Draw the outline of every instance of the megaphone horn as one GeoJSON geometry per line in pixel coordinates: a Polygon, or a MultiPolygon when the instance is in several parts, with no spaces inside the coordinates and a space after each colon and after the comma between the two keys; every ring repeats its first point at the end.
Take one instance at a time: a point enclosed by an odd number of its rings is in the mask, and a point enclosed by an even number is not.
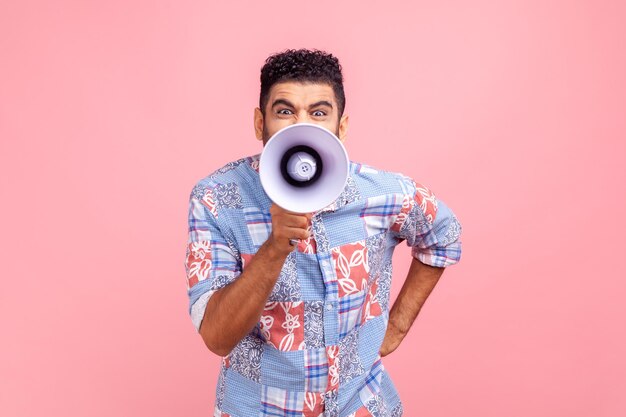
{"type": "Polygon", "coordinates": [[[349,174],[349,161],[347,153],[341,141],[329,130],[321,126],[308,123],[298,123],[284,128],[275,133],[266,143],[259,161],[259,171],[262,187],[273,202],[287,210],[298,213],[309,213],[317,211],[334,202],[344,189],[349,174]]]}

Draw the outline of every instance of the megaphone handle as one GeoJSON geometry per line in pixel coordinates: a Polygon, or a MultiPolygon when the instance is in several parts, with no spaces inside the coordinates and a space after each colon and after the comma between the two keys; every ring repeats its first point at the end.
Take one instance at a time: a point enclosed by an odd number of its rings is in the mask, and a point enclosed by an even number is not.
{"type": "Polygon", "coordinates": [[[298,244],[300,240],[298,239],[290,239],[289,241],[292,246],[294,246],[298,245],[298,244]]]}

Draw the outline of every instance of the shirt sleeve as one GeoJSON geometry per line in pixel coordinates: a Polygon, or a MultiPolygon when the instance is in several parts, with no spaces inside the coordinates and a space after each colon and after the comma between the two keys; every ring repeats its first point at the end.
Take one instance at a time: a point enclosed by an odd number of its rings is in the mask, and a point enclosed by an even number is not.
{"type": "Polygon", "coordinates": [[[189,300],[189,313],[195,328],[199,332],[207,304],[213,293],[234,281],[241,273],[240,263],[237,255],[220,229],[216,218],[217,212],[211,196],[211,189],[200,182],[194,186],[189,199],[188,224],[188,237],[185,258],[185,267],[187,282],[187,289],[189,300]]]}
{"type": "Polygon", "coordinates": [[[407,177],[402,177],[401,182],[404,193],[401,212],[397,217],[391,228],[398,239],[405,240],[411,248],[413,257],[428,265],[436,267],[445,267],[455,264],[460,261],[461,253],[461,243],[460,238],[462,230],[461,225],[453,211],[428,188],[407,177]]]}

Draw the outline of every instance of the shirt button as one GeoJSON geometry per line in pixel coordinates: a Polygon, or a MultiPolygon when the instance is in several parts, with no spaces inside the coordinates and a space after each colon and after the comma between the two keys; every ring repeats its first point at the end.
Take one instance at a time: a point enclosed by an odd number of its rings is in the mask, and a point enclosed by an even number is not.
{"type": "Polygon", "coordinates": [[[326,306],[326,310],[328,311],[332,311],[333,309],[333,305],[331,304],[327,304],[326,306]]]}

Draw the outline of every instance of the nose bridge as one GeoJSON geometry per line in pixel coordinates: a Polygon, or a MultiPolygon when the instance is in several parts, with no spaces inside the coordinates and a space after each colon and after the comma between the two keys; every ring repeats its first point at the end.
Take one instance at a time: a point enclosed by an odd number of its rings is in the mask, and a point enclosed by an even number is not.
{"type": "Polygon", "coordinates": [[[309,122],[309,116],[310,116],[306,108],[302,107],[304,108],[299,109],[298,113],[297,114],[297,121],[298,123],[303,122],[309,122]]]}

